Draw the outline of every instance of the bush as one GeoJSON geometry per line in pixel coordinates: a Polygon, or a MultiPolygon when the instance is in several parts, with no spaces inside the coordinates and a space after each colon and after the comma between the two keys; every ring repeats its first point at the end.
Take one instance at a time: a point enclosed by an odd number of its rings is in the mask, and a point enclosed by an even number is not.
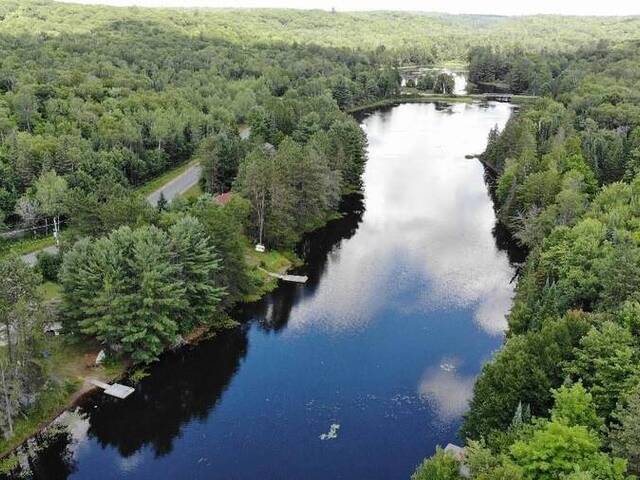
{"type": "Polygon", "coordinates": [[[36,271],[40,273],[45,281],[57,282],[59,272],[62,262],[62,256],[59,254],[53,254],[43,251],[37,254],[36,271]]]}
{"type": "Polygon", "coordinates": [[[411,476],[411,480],[456,480],[460,479],[459,470],[459,462],[454,458],[444,452],[444,450],[438,447],[434,456],[424,461],[411,476]]]}

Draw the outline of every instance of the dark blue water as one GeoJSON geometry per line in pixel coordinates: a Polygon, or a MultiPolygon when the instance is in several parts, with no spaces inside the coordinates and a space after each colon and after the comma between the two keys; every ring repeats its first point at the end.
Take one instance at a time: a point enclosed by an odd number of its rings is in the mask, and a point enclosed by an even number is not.
{"type": "Polygon", "coordinates": [[[494,232],[495,217],[480,163],[463,156],[484,150],[488,131],[496,124],[503,126],[510,114],[510,106],[408,104],[367,115],[362,121],[369,140],[369,159],[364,177],[364,196],[344,199],[344,218],[309,236],[300,247],[311,280],[305,285],[285,285],[263,300],[236,313],[243,326],[202,344],[164,356],[128,400],[116,401],[97,394],[60,419],[61,428],[41,454],[30,459],[34,477],[57,479],[324,479],[331,478],[406,479],[420,460],[440,445],[457,441],[456,432],[482,365],[501,344],[505,315],[510,307],[513,270],[506,252],[498,249],[494,232]]]}

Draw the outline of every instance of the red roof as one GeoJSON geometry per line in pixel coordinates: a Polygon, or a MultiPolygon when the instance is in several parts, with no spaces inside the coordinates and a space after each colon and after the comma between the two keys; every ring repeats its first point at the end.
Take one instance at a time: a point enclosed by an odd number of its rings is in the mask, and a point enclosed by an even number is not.
{"type": "Polygon", "coordinates": [[[232,192],[230,191],[218,195],[214,197],[214,201],[218,204],[221,205],[225,205],[231,200],[232,196],[232,192]]]}

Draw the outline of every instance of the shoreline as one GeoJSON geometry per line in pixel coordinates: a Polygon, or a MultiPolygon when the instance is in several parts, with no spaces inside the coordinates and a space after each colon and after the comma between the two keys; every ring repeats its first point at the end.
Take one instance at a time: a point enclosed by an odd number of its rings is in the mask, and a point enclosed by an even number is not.
{"type": "MultiPolygon", "coordinates": [[[[442,94],[428,94],[420,95],[408,94],[388,98],[352,107],[346,110],[347,113],[354,114],[391,106],[394,106],[406,103],[466,103],[487,101],[483,94],[450,95],[442,94]]],[[[534,102],[539,98],[534,96],[520,95],[513,95],[511,104],[520,105],[534,102]]]]}

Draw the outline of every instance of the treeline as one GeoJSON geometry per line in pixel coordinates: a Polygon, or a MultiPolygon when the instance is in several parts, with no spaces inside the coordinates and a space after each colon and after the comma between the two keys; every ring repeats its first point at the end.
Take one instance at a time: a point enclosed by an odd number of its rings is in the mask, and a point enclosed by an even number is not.
{"type": "Polygon", "coordinates": [[[569,53],[551,55],[545,52],[526,52],[520,47],[506,49],[499,47],[480,46],[470,49],[468,56],[468,64],[469,68],[468,81],[481,90],[494,91],[507,91],[516,94],[549,95],[556,86],[557,78],[564,70],[568,62],[569,53]]]}
{"type": "Polygon", "coordinates": [[[637,38],[640,22],[639,18],[534,16],[516,17],[399,12],[342,12],[337,4],[337,12],[322,11],[271,9],[248,10],[226,9],[188,9],[168,11],[157,9],[79,6],[46,0],[1,0],[0,7],[4,29],[37,35],[43,38],[49,38],[64,34],[86,34],[96,30],[117,32],[122,24],[134,22],[142,26],[154,24],[160,29],[194,38],[216,38],[239,45],[283,43],[287,45],[312,44],[335,48],[348,48],[372,53],[379,62],[386,64],[423,64],[454,60],[464,60],[470,47],[477,45],[487,45],[505,48],[519,47],[529,51],[551,50],[572,51],[578,47],[601,39],[616,41],[637,38]]]}
{"type": "MultiPolygon", "coordinates": [[[[640,177],[637,172],[640,155],[640,99],[637,94],[640,59],[636,43],[609,49],[586,50],[570,62],[558,77],[561,86],[569,76],[577,83],[571,88],[561,87],[554,97],[544,99],[512,117],[502,132],[492,131],[482,160],[498,172],[495,193],[497,212],[529,254],[519,280],[509,320],[508,338],[502,350],[486,365],[475,386],[473,398],[460,435],[467,440],[467,462],[472,478],[592,478],[621,479],[640,472],[640,249],[640,177]]],[[[416,473],[416,478],[448,464],[450,473],[440,478],[458,478],[458,463],[440,452],[416,473]]]]}
{"type": "Polygon", "coordinates": [[[417,79],[409,78],[407,81],[406,86],[410,88],[415,88],[420,91],[431,91],[437,94],[445,94],[450,95],[454,93],[455,87],[455,78],[451,73],[442,72],[436,75],[432,73],[428,72],[424,74],[419,75],[417,79]]]}
{"type": "MultiPolygon", "coordinates": [[[[568,102],[566,95],[571,95],[574,90],[585,87],[595,92],[597,84],[606,79],[607,84],[620,78],[622,89],[629,87],[630,73],[635,68],[633,64],[624,65],[624,70],[616,72],[612,71],[605,72],[614,58],[618,61],[622,61],[630,49],[629,45],[637,44],[638,36],[633,36],[634,41],[625,42],[601,40],[597,42],[581,44],[572,50],[543,49],[539,50],[526,50],[521,46],[511,47],[477,46],[470,49],[467,56],[469,69],[468,80],[482,91],[508,91],[515,94],[528,94],[553,97],[568,102]],[[595,84],[591,83],[596,78],[595,84]]],[[[618,92],[613,88],[609,92],[615,96],[611,99],[615,104],[618,92]]]]}

